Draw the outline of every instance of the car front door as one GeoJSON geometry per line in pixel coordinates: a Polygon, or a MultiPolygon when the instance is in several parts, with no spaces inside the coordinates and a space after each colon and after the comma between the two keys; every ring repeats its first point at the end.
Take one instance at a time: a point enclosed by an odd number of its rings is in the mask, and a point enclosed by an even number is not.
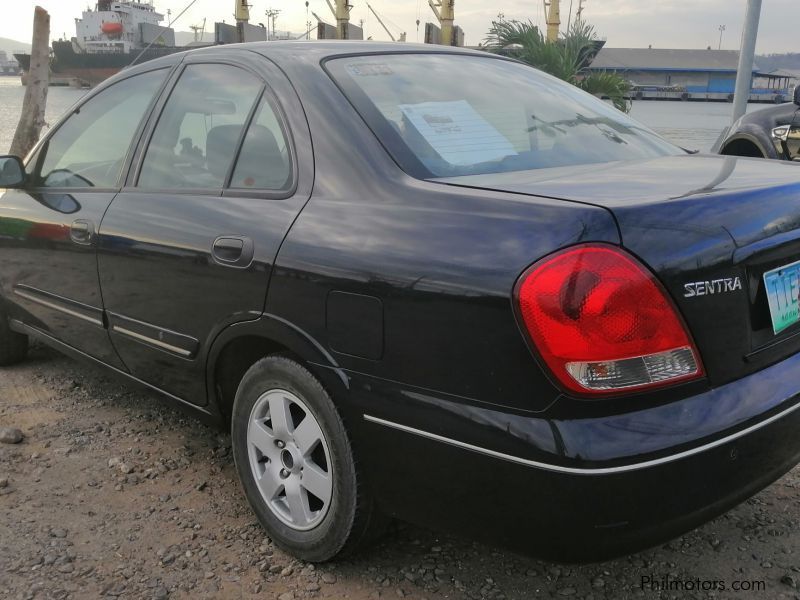
{"type": "MultiPolygon", "coordinates": [[[[310,172],[298,168],[298,144],[289,129],[296,134],[303,115],[297,98],[278,68],[209,62],[208,53],[186,64],[139,153],[136,169],[129,183],[114,200],[101,223],[98,258],[101,287],[109,321],[110,338],[122,359],[133,375],[173,395],[196,404],[206,403],[205,353],[216,335],[229,324],[256,318],[263,312],[269,276],[279,245],[310,193],[310,172]],[[281,89],[283,110],[273,90],[281,89]]],[[[307,128],[300,132],[301,146],[309,147],[307,128]]]]}
{"type": "Polygon", "coordinates": [[[115,366],[122,366],[107,336],[97,273],[96,234],[103,215],[120,186],[123,169],[146,114],[166,79],[169,69],[158,69],[126,78],[100,91],[77,106],[40,147],[27,165],[29,184],[24,189],[10,190],[0,197],[0,292],[11,318],[37,329],[61,342],[115,366]]]}

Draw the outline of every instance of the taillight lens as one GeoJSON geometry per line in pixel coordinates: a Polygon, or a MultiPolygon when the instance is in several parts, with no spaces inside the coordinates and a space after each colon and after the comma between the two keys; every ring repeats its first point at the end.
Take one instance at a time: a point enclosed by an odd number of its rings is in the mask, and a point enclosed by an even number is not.
{"type": "Polygon", "coordinates": [[[580,394],[604,395],[665,385],[702,376],[702,367],[698,353],[681,319],[665,291],[651,273],[621,249],[613,246],[595,244],[576,246],[547,257],[527,270],[520,279],[515,292],[522,320],[542,359],[565,387],[580,394]]]}

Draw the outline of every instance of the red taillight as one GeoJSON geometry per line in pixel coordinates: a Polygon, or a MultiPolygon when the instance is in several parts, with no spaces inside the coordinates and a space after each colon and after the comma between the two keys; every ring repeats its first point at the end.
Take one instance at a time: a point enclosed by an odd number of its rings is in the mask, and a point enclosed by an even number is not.
{"type": "Polygon", "coordinates": [[[542,359],[565,387],[581,394],[608,394],[668,384],[701,376],[702,368],[696,348],[666,293],[650,272],[622,250],[613,246],[600,244],[575,246],[541,260],[525,272],[517,285],[516,296],[523,322],[542,359]]]}

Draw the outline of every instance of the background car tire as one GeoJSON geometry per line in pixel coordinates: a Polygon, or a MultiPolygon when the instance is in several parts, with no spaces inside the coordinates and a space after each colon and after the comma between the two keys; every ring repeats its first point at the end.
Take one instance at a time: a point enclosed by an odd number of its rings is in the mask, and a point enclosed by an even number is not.
{"type": "MultiPolygon", "coordinates": [[[[296,557],[313,562],[321,562],[352,551],[382,530],[387,520],[376,509],[362,482],[344,424],[328,394],[319,381],[303,366],[288,357],[275,355],[260,360],[247,371],[239,385],[235,399],[232,418],[232,442],[235,464],[248,501],[273,542],[296,557]],[[266,429],[275,435],[268,439],[278,448],[270,458],[248,439],[248,430],[254,421],[261,422],[256,415],[267,398],[271,403],[279,391],[286,391],[282,398],[289,401],[290,412],[301,413],[299,406],[306,407],[318,425],[327,446],[328,470],[332,484],[332,491],[323,517],[301,529],[287,522],[287,514],[275,506],[279,502],[288,507],[288,495],[268,503],[257,478],[256,469],[263,465],[265,478],[279,466],[283,477],[286,465],[283,454],[292,449],[297,463],[300,443],[278,433],[280,428],[268,419],[266,429]],[[254,456],[261,456],[256,465],[250,464],[254,456]]],[[[301,471],[286,476],[294,478],[303,476],[301,471]]],[[[319,504],[316,498],[308,497],[307,507],[314,500],[319,504]]],[[[315,465],[305,464],[306,472],[315,465]]],[[[302,414],[301,423],[310,415],[302,414]]],[[[300,432],[300,424],[294,423],[295,428],[300,432]]],[[[287,455],[290,467],[292,462],[291,455],[287,455]]],[[[320,452],[321,441],[314,452],[320,452]]]]}
{"type": "Polygon", "coordinates": [[[0,312],[0,366],[8,366],[20,362],[26,358],[28,350],[28,336],[12,331],[9,326],[7,318],[0,312]]]}

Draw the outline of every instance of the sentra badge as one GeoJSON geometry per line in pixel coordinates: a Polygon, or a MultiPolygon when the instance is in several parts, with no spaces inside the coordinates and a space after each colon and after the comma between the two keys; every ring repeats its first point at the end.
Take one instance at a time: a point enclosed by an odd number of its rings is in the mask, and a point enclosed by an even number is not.
{"type": "Polygon", "coordinates": [[[724,278],[702,281],[692,282],[684,284],[685,293],[684,297],[689,298],[699,296],[719,294],[737,291],[742,289],[741,278],[738,276],[731,278],[724,278]]]}

